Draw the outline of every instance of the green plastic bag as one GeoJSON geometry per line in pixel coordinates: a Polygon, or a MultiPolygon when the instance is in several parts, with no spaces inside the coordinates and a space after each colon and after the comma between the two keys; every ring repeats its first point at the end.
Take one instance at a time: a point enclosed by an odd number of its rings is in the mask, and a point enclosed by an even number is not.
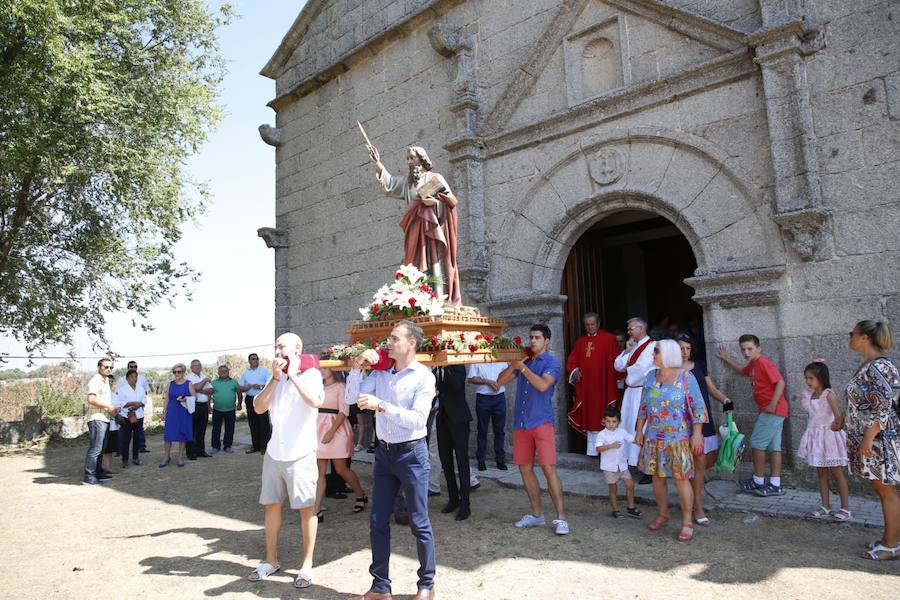
{"type": "Polygon", "coordinates": [[[729,472],[733,472],[737,465],[744,450],[745,442],[745,435],[739,432],[733,420],[733,412],[729,410],[726,414],[726,423],[720,429],[720,434],[722,439],[715,467],[716,473],[729,472]]]}

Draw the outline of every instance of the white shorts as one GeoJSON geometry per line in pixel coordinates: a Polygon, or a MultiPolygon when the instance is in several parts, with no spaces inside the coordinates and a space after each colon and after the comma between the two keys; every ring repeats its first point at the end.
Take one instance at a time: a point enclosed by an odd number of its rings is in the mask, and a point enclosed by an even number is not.
{"type": "Polygon", "coordinates": [[[289,497],[291,508],[297,510],[314,506],[315,501],[318,473],[315,451],[304,456],[294,461],[280,461],[272,459],[267,453],[264,458],[262,472],[262,482],[259,503],[263,505],[280,504],[289,497]]]}
{"type": "Polygon", "coordinates": [[[602,471],[606,479],[608,485],[616,485],[620,481],[626,482],[633,479],[632,478],[630,473],[627,469],[623,471],[602,471]]]}

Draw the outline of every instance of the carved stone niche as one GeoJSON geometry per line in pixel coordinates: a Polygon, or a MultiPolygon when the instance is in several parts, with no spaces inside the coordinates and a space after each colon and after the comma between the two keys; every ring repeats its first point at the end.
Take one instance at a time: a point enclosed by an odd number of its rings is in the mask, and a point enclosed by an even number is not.
{"type": "Polygon", "coordinates": [[[773,217],[787,237],[790,244],[793,249],[803,261],[826,258],[831,254],[831,246],[828,235],[829,223],[828,215],[825,211],[817,209],[806,209],[797,211],[778,214],[773,217]]]}
{"type": "Polygon", "coordinates": [[[569,35],[564,42],[565,70],[568,100],[570,107],[623,86],[625,82],[621,45],[622,37],[618,17],[612,17],[569,35]]]}

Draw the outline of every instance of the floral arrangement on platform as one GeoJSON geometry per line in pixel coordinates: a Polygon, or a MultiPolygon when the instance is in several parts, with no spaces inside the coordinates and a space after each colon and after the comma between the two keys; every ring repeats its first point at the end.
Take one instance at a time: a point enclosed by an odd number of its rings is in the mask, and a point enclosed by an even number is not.
{"type": "Polygon", "coordinates": [[[403,265],[396,271],[394,281],[381,287],[374,295],[372,303],[365,307],[359,309],[364,321],[371,321],[402,317],[429,316],[442,316],[444,312],[444,298],[439,298],[433,287],[436,280],[422,272],[412,265],[403,265]]]}
{"type": "MultiPolygon", "coordinates": [[[[520,337],[510,338],[503,336],[496,336],[475,331],[464,332],[446,332],[438,336],[425,337],[421,350],[424,353],[433,353],[443,351],[450,351],[458,353],[474,353],[480,350],[489,350],[495,357],[500,350],[526,350],[520,337]]],[[[344,344],[335,344],[327,348],[322,354],[322,359],[345,360],[354,358],[360,355],[366,350],[372,348],[378,349],[387,348],[387,339],[378,341],[370,339],[368,343],[344,344]]]]}

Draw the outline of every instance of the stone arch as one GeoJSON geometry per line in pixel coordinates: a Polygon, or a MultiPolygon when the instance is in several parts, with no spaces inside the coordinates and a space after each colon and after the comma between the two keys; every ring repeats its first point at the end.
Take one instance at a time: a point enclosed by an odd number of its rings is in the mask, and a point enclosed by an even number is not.
{"type": "Polygon", "coordinates": [[[616,212],[629,209],[645,210],[665,217],[675,224],[690,242],[698,264],[696,277],[766,268],[784,264],[784,249],[776,224],[768,218],[770,209],[762,197],[755,197],[741,178],[727,166],[728,154],[704,139],[686,133],[653,128],[638,128],[604,135],[585,136],[577,149],[537,176],[525,195],[527,202],[515,209],[503,226],[511,240],[535,240],[533,254],[522,258],[530,268],[531,291],[549,294],[558,293],[560,277],[570,248],[591,225],[616,212]]]}

